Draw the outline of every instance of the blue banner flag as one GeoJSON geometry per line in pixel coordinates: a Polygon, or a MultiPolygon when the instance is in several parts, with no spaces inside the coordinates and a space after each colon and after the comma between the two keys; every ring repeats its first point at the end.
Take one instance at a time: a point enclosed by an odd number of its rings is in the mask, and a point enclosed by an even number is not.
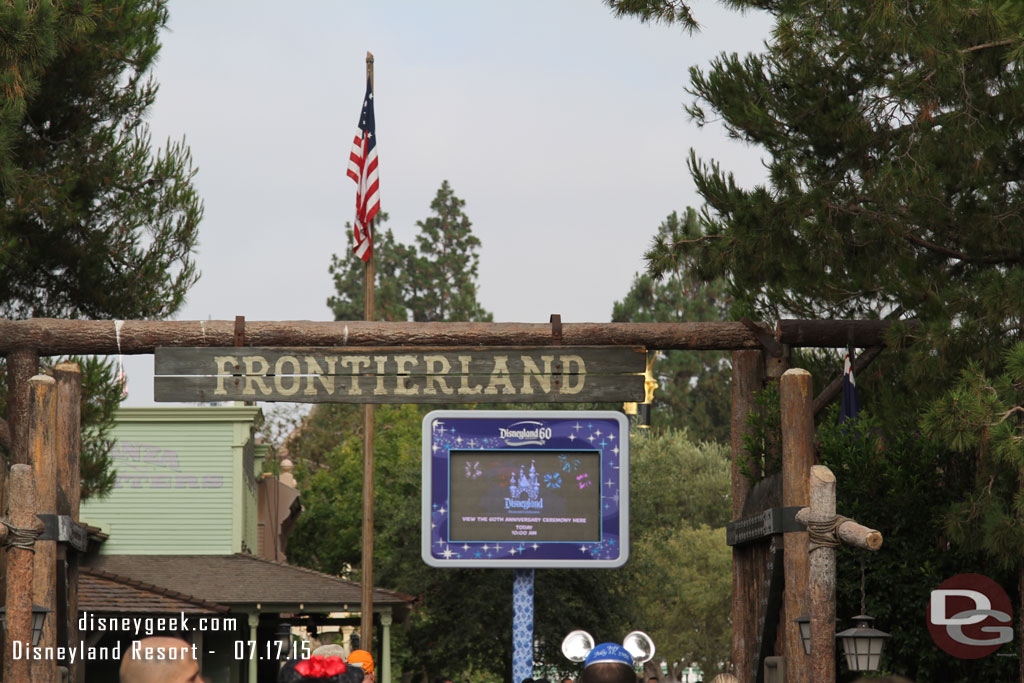
{"type": "Polygon", "coordinates": [[[853,371],[852,350],[849,350],[845,356],[842,386],[842,393],[841,406],[838,420],[840,424],[852,419],[856,418],[859,412],[859,402],[856,389],[855,379],[853,371]]]}

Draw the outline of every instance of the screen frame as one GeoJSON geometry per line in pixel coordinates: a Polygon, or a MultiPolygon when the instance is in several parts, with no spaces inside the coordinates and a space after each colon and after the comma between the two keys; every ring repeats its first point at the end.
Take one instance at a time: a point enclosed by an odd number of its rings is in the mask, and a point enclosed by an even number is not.
{"type": "Polygon", "coordinates": [[[425,415],[422,425],[422,477],[421,556],[425,563],[434,567],[483,568],[616,568],[625,565],[629,555],[629,421],[625,415],[616,411],[437,410],[425,415]],[[598,454],[601,478],[601,513],[599,541],[547,541],[533,544],[500,542],[499,546],[471,541],[450,541],[446,515],[450,502],[450,463],[452,450],[459,452],[474,450],[490,453],[514,451],[519,454],[582,451],[598,454]],[[501,439],[502,443],[491,448],[464,446],[458,439],[485,432],[497,438],[499,426],[509,427],[521,422],[537,423],[551,430],[549,439],[520,439],[523,443],[501,439]],[[576,433],[587,439],[588,424],[592,437],[595,430],[603,437],[582,447],[573,447],[576,433]],[[444,422],[443,434],[435,428],[435,421],[444,422]]]}

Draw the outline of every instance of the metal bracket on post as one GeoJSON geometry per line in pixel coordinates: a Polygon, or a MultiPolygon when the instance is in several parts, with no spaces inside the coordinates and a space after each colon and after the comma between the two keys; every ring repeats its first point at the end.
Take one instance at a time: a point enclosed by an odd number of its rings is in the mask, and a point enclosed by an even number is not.
{"type": "Polygon", "coordinates": [[[560,314],[550,314],[550,321],[552,328],[552,345],[559,346],[562,344],[562,323],[560,314]]]}
{"type": "Polygon", "coordinates": [[[245,345],[245,316],[235,316],[234,333],[234,347],[241,347],[245,345]]]}
{"type": "Polygon", "coordinates": [[[36,514],[43,524],[43,531],[37,540],[52,540],[61,543],[67,543],[80,552],[85,552],[87,548],[87,534],[84,527],[76,522],[68,515],[46,514],[36,514]]]}
{"type": "Polygon", "coordinates": [[[760,513],[728,523],[726,527],[727,536],[726,541],[727,545],[734,546],[749,543],[768,536],[782,533],[806,531],[805,525],[797,519],[796,515],[802,506],[786,506],[767,509],[760,513]]]}
{"type": "Polygon", "coordinates": [[[750,329],[764,349],[777,359],[785,356],[785,347],[776,339],[764,329],[746,317],[741,317],[740,322],[749,329],[750,329]]]}

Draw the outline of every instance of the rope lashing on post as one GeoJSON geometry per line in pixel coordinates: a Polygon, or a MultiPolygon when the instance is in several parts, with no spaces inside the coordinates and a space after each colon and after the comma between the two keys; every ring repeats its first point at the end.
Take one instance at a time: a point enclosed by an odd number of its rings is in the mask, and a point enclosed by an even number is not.
{"type": "Polygon", "coordinates": [[[17,527],[4,520],[0,520],[0,523],[7,527],[8,531],[8,536],[5,544],[12,548],[18,548],[35,553],[34,545],[36,540],[42,535],[43,530],[38,528],[25,528],[17,527]]]}
{"type": "Polygon", "coordinates": [[[819,547],[837,547],[841,544],[838,535],[838,529],[843,523],[854,520],[841,515],[836,515],[831,520],[821,522],[807,520],[806,525],[810,542],[819,547]]]}

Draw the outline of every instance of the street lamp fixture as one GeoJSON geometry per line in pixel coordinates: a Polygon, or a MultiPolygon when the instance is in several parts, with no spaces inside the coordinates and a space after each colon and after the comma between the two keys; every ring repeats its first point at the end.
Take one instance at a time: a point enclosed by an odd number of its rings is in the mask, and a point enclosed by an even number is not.
{"type": "Polygon", "coordinates": [[[848,668],[852,671],[879,671],[881,657],[884,650],[886,640],[892,636],[872,627],[873,617],[862,614],[852,618],[855,626],[836,635],[842,644],[848,668]]]}
{"type": "Polygon", "coordinates": [[[811,651],[811,617],[805,614],[793,620],[798,624],[801,641],[806,655],[810,655],[811,651]]]}
{"type": "MultiPolygon", "coordinates": [[[[38,646],[41,637],[47,614],[54,610],[36,605],[32,606],[32,646],[38,646]]],[[[6,607],[0,607],[0,624],[6,633],[6,607]]]]}

